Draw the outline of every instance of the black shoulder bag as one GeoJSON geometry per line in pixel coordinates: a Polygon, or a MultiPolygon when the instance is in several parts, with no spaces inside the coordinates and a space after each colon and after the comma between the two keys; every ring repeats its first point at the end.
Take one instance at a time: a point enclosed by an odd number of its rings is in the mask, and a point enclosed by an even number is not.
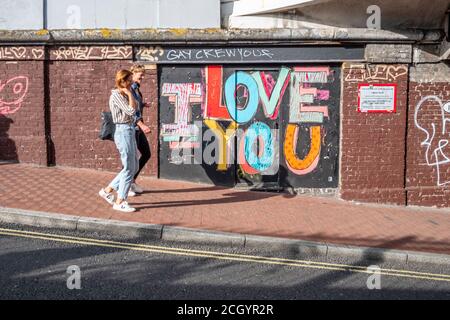
{"type": "Polygon", "coordinates": [[[114,141],[115,125],[113,122],[112,116],[111,112],[102,112],[101,115],[101,121],[102,121],[100,130],[99,137],[102,140],[110,140],[114,141]]]}

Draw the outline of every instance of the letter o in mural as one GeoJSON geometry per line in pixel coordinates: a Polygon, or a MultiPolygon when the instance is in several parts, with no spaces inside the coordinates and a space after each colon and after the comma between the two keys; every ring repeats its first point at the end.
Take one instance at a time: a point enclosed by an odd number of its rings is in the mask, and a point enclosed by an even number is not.
{"type": "Polygon", "coordinates": [[[245,135],[245,157],[249,165],[253,168],[261,172],[265,171],[271,167],[273,163],[274,151],[274,147],[272,134],[270,128],[267,124],[260,122],[256,122],[251,125],[248,129],[245,135]],[[255,143],[259,138],[262,152],[256,153],[253,147],[255,143]]]}
{"type": "Polygon", "coordinates": [[[259,97],[257,84],[251,75],[241,71],[239,71],[229,76],[225,84],[225,96],[226,106],[230,115],[237,123],[241,124],[246,123],[252,119],[256,113],[258,107],[259,101],[259,97]],[[239,109],[236,102],[236,92],[239,85],[243,85],[247,88],[248,98],[245,107],[239,109]]]}

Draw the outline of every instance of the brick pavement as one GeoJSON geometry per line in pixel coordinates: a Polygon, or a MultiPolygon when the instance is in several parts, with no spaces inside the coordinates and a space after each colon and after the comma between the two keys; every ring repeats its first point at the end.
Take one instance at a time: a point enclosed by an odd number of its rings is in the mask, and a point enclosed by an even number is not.
{"type": "Polygon", "coordinates": [[[358,204],[346,202],[338,199],[307,196],[295,196],[283,193],[251,192],[192,183],[144,178],[138,182],[148,190],[142,195],[128,199],[131,204],[140,210],[128,214],[115,211],[102,199],[96,193],[114,177],[114,173],[83,169],[39,167],[21,164],[0,164],[0,206],[81,216],[195,228],[210,230],[315,241],[331,243],[450,254],[450,209],[414,208],[358,204]]]}

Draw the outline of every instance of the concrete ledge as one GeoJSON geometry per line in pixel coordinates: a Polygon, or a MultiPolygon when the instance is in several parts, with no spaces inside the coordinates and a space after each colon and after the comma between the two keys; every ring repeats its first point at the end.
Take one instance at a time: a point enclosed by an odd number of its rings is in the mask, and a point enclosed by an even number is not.
{"type": "Polygon", "coordinates": [[[77,225],[77,230],[86,231],[105,232],[109,232],[122,235],[127,236],[134,238],[146,239],[151,240],[157,240],[161,239],[163,226],[161,225],[153,225],[138,223],[128,222],[124,221],[106,220],[90,218],[79,218],[77,225]]]}
{"type": "Polygon", "coordinates": [[[407,258],[409,253],[401,251],[385,249],[362,247],[339,245],[328,245],[328,253],[327,257],[330,259],[334,259],[342,257],[350,257],[362,261],[376,263],[380,263],[388,261],[393,261],[405,264],[407,264],[408,259],[407,258]]]}
{"type": "Polygon", "coordinates": [[[288,43],[292,41],[331,41],[354,42],[366,42],[370,41],[383,42],[395,41],[413,43],[421,42],[434,43],[439,43],[444,37],[443,33],[437,31],[405,30],[378,30],[359,28],[308,28],[298,29],[279,28],[275,29],[130,29],[126,30],[112,29],[53,30],[0,30],[0,42],[15,43],[31,43],[35,42],[52,44],[89,42],[138,43],[187,43],[196,42],[242,43],[255,42],[268,43],[276,41],[284,41],[288,43]]]}
{"type": "Polygon", "coordinates": [[[227,245],[231,247],[244,247],[245,243],[245,236],[240,234],[219,232],[209,231],[202,230],[168,226],[164,226],[162,234],[162,240],[178,242],[185,242],[207,244],[216,244],[227,245]]]}
{"type": "Polygon", "coordinates": [[[279,238],[259,236],[247,235],[246,238],[245,247],[250,248],[255,248],[263,246],[272,250],[277,251],[286,250],[291,253],[300,258],[303,257],[314,257],[327,259],[328,248],[326,244],[322,243],[313,242],[298,240],[279,238]]]}
{"type": "Polygon", "coordinates": [[[77,228],[78,217],[65,215],[42,212],[8,208],[0,207],[0,222],[6,223],[21,224],[31,226],[54,228],[59,228],[71,230],[76,230],[77,228]]]}
{"type": "Polygon", "coordinates": [[[383,44],[369,44],[366,46],[365,55],[366,61],[370,63],[412,63],[412,45],[383,44]]]}
{"type": "Polygon", "coordinates": [[[429,253],[413,252],[408,252],[407,262],[410,263],[420,263],[441,264],[450,264],[450,256],[448,255],[434,254],[429,253]]]}
{"type": "Polygon", "coordinates": [[[212,244],[233,247],[257,248],[262,246],[275,251],[288,251],[298,258],[305,257],[315,257],[323,259],[335,259],[350,258],[355,259],[360,263],[364,262],[379,263],[392,261],[403,264],[414,263],[450,264],[450,255],[396,250],[331,244],[290,239],[220,232],[169,226],[90,218],[34,211],[0,207],[0,222],[48,228],[101,232],[124,235],[133,238],[159,240],[186,243],[212,244]]]}

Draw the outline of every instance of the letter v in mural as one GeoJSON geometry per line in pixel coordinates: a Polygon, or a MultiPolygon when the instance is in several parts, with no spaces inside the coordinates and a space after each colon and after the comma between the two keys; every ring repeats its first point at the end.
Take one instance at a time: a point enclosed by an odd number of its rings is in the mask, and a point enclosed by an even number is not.
{"type": "Polygon", "coordinates": [[[338,67],[322,66],[292,66],[234,68],[217,65],[194,67],[176,66],[162,66],[160,88],[160,176],[166,178],[205,182],[231,186],[244,183],[250,187],[267,189],[290,187],[319,188],[335,188],[338,183],[340,73],[338,67]]]}

